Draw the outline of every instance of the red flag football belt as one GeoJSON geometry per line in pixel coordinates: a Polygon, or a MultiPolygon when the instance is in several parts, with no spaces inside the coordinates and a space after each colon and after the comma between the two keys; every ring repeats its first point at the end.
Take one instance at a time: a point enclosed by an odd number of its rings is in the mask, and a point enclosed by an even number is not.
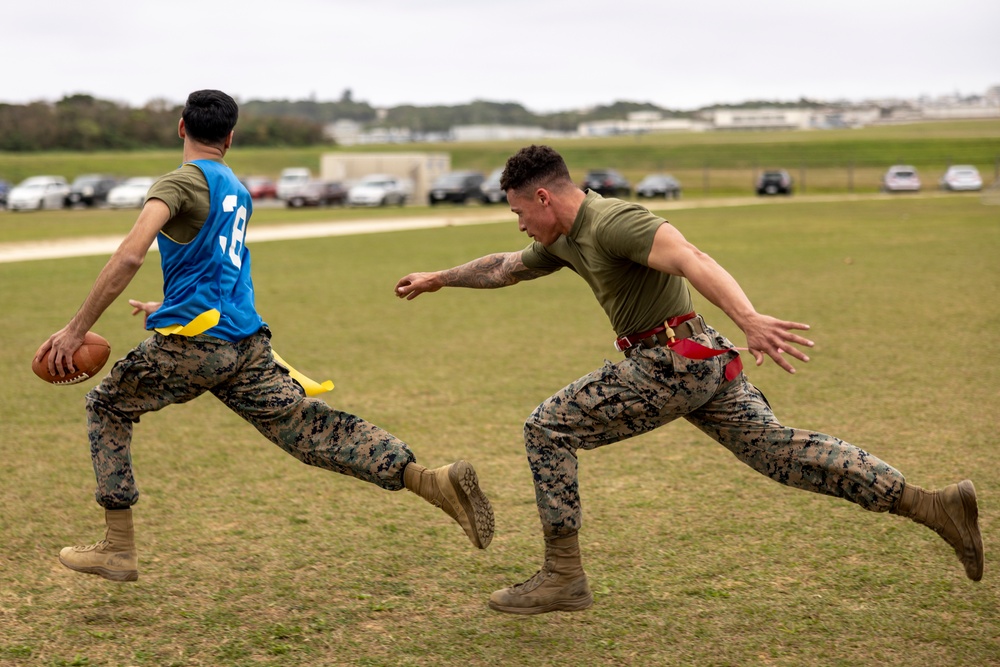
{"type": "MultiPolygon", "coordinates": [[[[716,350],[702,345],[692,340],[691,336],[706,332],[700,319],[696,319],[696,313],[691,312],[666,320],[664,324],[648,331],[621,337],[615,341],[615,348],[629,356],[629,350],[640,344],[644,347],[666,346],[676,353],[686,358],[702,360],[711,358],[733,351],[728,349],[716,350]]],[[[728,381],[733,380],[744,369],[739,354],[726,365],[725,376],[728,381]]]]}

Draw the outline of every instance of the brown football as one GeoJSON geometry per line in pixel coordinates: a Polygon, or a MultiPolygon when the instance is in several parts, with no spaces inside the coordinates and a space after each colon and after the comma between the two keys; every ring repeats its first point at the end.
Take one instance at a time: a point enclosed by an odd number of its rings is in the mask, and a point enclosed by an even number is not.
{"type": "Polygon", "coordinates": [[[52,384],[61,385],[67,385],[79,383],[93,377],[103,368],[110,356],[110,346],[108,341],[100,335],[89,331],[85,336],[83,344],[73,355],[73,361],[76,371],[63,376],[49,374],[47,362],[49,352],[39,360],[32,360],[32,370],[40,378],[52,384]]]}

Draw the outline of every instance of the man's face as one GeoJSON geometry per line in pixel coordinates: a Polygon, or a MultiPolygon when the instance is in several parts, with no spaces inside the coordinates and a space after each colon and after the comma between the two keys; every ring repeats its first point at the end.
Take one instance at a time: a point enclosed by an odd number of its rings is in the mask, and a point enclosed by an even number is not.
{"type": "Polygon", "coordinates": [[[510,210],[518,216],[518,225],[520,230],[536,241],[546,246],[550,245],[556,241],[562,232],[557,229],[557,223],[551,203],[550,196],[547,190],[540,188],[533,190],[523,191],[509,190],[507,194],[510,210]]]}

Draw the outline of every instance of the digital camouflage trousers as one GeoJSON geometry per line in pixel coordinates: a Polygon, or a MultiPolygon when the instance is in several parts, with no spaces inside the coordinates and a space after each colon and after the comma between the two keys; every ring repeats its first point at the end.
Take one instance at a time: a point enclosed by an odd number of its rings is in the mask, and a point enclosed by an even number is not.
{"type": "MultiPolygon", "coordinates": [[[[741,374],[729,383],[723,369],[736,351],[705,360],[686,359],[665,347],[635,349],[629,358],[617,363],[605,362],[603,367],[575,381],[539,405],[525,423],[524,436],[542,528],[547,536],[560,536],[579,530],[583,522],[578,485],[578,452],[622,441],[683,417],[732,452],[740,461],[783,485],[849,500],[870,511],[886,512],[896,504],[905,480],[901,473],[869,453],[830,435],[783,426],[776,418],[764,396],[741,374]]],[[[695,342],[716,349],[732,348],[730,341],[706,326],[706,333],[694,337],[695,342]]]]}
{"type": "Polygon", "coordinates": [[[354,415],[333,409],[321,399],[307,397],[303,389],[272,357],[269,332],[266,328],[236,344],[206,335],[188,337],[153,334],[116,363],[107,377],[87,394],[88,435],[97,485],[94,498],[106,509],[125,509],[136,503],[139,497],[131,460],[132,423],[138,423],[143,414],[189,401],[209,391],[273,443],[304,463],[361,479],[392,491],[403,488],[403,468],[415,459],[407,445],[386,431],[354,415]]]}

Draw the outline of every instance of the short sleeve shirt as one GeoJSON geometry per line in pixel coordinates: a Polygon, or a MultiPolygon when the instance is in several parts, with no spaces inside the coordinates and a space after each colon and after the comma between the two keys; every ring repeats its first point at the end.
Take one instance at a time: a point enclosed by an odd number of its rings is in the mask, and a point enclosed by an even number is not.
{"type": "Polygon", "coordinates": [[[665,221],[639,205],[610,198],[606,199],[589,190],[568,235],[561,236],[549,246],[534,242],[522,251],[521,259],[528,268],[551,270],[566,267],[580,275],[590,286],[609,319],[617,335],[621,336],[648,330],[663,323],[666,319],[690,312],[693,308],[690,292],[684,279],[648,267],[647,262],[656,232],[665,221]]]}
{"type": "Polygon", "coordinates": [[[146,200],[155,198],[161,200],[169,207],[170,219],[161,230],[167,237],[179,243],[187,243],[194,239],[208,217],[210,210],[210,196],[208,183],[202,171],[192,163],[186,163],[182,166],[157,180],[147,193],[146,200]]]}

